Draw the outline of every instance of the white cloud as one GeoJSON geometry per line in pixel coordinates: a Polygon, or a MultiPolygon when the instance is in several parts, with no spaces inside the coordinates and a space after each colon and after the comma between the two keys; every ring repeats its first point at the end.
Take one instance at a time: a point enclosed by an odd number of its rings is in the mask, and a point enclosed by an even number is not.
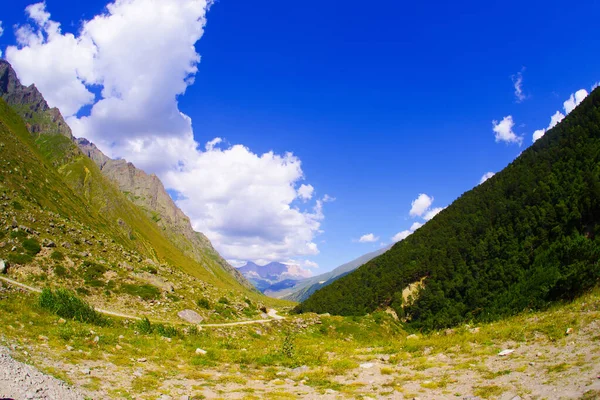
{"type": "Polygon", "coordinates": [[[280,278],[282,279],[289,278],[293,279],[304,278],[308,278],[312,276],[312,272],[306,269],[305,269],[298,265],[294,264],[288,264],[287,267],[287,271],[282,274],[281,274],[280,278]]]}
{"type": "Polygon", "coordinates": [[[510,115],[503,118],[501,122],[495,121],[497,120],[492,121],[493,129],[495,136],[495,141],[497,142],[516,143],[520,146],[522,143],[523,138],[521,136],[517,136],[513,131],[514,123],[513,119],[511,115],[510,115]]]}
{"type": "Polygon", "coordinates": [[[313,197],[314,187],[311,185],[307,185],[303,184],[299,187],[298,191],[298,195],[301,199],[305,201],[309,200],[313,197]]]}
{"type": "Polygon", "coordinates": [[[415,231],[424,225],[423,223],[415,222],[411,225],[410,230],[411,231],[415,231]]]}
{"type": "Polygon", "coordinates": [[[588,93],[585,89],[581,89],[576,92],[577,93],[571,94],[571,95],[569,99],[568,99],[563,103],[563,107],[566,113],[567,114],[568,114],[574,109],[587,97],[588,93]]]}
{"type": "Polygon", "coordinates": [[[591,88],[591,91],[595,90],[596,88],[600,86],[600,82],[597,82],[593,84],[591,88]]]}
{"type": "Polygon", "coordinates": [[[514,87],[514,92],[516,99],[517,103],[521,103],[522,102],[526,99],[526,95],[524,94],[522,86],[523,84],[523,74],[522,74],[525,69],[524,67],[523,69],[516,74],[511,77],[514,87]]]}
{"type": "Polygon", "coordinates": [[[391,238],[394,243],[397,242],[401,241],[405,239],[413,233],[413,231],[409,230],[406,230],[399,232],[391,238]]]}
{"type": "Polygon", "coordinates": [[[194,46],[203,35],[207,11],[213,0],[117,0],[107,6],[105,12],[82,24],[76,35],[61,32],[60,25],[52,20],[43,2],[26,8],[32,24],[17,28],[18,46],[8,47],[6,55],[25,85],[35,83],[51,106],[57,106],[65,116],[75,135],[89,139],[111,158],[123,157],[148,173],[157,173],[166,187],[179,193],[178,204],[190,218],[195,229],[205,233],[224,257],[237,265],[239,260],[279,261],[319,254],[315,237],[321,233],[320,226],[323,217],[323,203],[334,199],[328,196],[313,201],[302,208],[294,205],[298,199],[308,201],[315,191],[310,184],[299,185],[305,178],[298,158],[291,154],[256,154],[243,145],[224,145],[223,138],[204,138],[205,146],[200,147],[193,134],[191,119],[179,111],[177,100],[193,82],[200,58],[194,46]],[[77,115],[81,108],[92,103],[90,114],[82,117],[77,115]]]}
{"type": "Polygon", "coordinates": [[[492,172],[486,172],[481,178],[479,182],[480,185],[489,179],[496,174],[492,172]]]}
{"type": "Polygon", "coordinates": [[[325,194],[322,200],[325,203],[329,202],[333,202],[336,201],[336,198],[331,196],[327,194],[325,194]]]}
{"type": "Polygon", "coordinates": [[[569,99],[568,99],[563,103],[563,107],[565,114],[557,110],[551,117],[550,122],[547,128],[534,131],[532,138],[534,142],[541,138],[546,132],[554,127],[559,123],[572,111],[587,97],[588,93],[585,89],[581,89],[576,92],[570,95],[569,99]]]}
{"type": "Polygon", "coordinates": [[[205,146],[205,149],[208,151],[212,151],[214,148],[216,146],[222,142],[223,141],[222,138],[218,137],[217,137],[212,140],[207,142],[205,146]]]}
{"type": "Polygon", "coordinates": [[[428,221],[435,217],[437,214],[445,209],[445,207],[436,207],[438,208],[431,209],[426,212],[423,216],[423,220],[424,218],[427,222],[428,221]]]}
{"type": "Polygon", "coordinates": [[[429,208],[433,202],[435,198],[430,197],[426,194],[422,193],[423,194],[419,194],[418,198],[414,200],[411,204],[411,209],[409,213],[410,216],[414,217],[418,216],[422,216],[429,208]]]}
{"type": "Polygon", "coordinates": [[[0,37],[3,35],[4,31],[3,27],[2,26],[2,21],[0,21],[0,37]]]}
{"type": "Polygon", "coordinates": [[[379,240],[379,237],[376,236],[372,233],[368,233],[370,234],[366,234],[360,237],[359,242],[362,243],[370,243],[375,242],[379,240]]]}
{"type": "Polygon", "coordinates": [[[310,268],[317,268],[320,266],[317,263],[309,260],[305,260],[303,264],[304,264],[305,267],[310,268]]]}

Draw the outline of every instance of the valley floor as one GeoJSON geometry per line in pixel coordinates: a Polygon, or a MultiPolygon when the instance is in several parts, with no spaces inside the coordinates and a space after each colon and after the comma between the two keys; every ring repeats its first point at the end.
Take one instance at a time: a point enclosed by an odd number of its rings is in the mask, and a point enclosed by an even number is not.
{"type": "MultiPolygon", "coordinates": [[[[28,393],[2,392],[17,379],[6,371],[16,364],[23,372],[27,366],[13,363],[23,362],[75,386],[82,395],[91,398],[179,399],[232,398],[246,399],[281,398],[333,399],[341,398],[440,399],[490,398],[495,399],[600,399],[600,293],[598,289],[570,304],[558,306],[545,312],[524,314],[495,323],[463,327],[423,335],[404,332],[392,318],[383,313],[363,318],[347,318],[311,315],[292,316],[266,325],[204,329],[200,331],[181,326],[167,338],[158,333],[142,334],[135,322],[115,321],[111,326],[101,327],[63,320],[36,307],[36,295],[5,287],[0,290],[0,345],[5,346],[0,357],[0,397],[43,398],[44,392],[28,393]],[[498,355],[503,350],[514,350],[509,355],[498,355]]],[[[34,370],[28,373],[44,385],[56,382],[49,378],[40,378],[34,370]]]]}

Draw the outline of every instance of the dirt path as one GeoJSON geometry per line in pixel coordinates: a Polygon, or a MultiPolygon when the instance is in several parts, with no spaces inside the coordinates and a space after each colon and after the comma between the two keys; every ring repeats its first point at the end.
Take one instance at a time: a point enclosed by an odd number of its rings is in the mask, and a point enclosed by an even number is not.
{"type": "MultiPolygon", "coordinates": [[[[232,326],[256,324],[263,324],[270,323],[276,320],[281,320],[286,318],[278,315],[276,310],[270,309],[267,314],[269,319],[252,320],[227,323],[211,324],[199,324],[198,326],[205,328],[231,327],[232,326]]],[[[115,317],[136,320],[141,320],[142,318],[135,316],[112,311],[94,307],[96,311],[102,314],[115,317]]],[[[12,279],[0,276],[0,280],[21,288],[31,292],[42,293],[41,289],[26,285],[12,279]]],[[[164,321],[155,321],[161,323],[169,323],[164,321]]]]}

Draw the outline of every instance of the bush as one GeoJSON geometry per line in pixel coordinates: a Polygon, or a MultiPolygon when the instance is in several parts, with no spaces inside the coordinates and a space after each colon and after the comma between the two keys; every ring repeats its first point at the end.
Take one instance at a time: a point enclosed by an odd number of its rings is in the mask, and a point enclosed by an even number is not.
{"type": "Polygon", "coordinates": [[[50,255],[51,259],[58,261],[63,261],[65,257],[63,253],[57,250],[56,250],[50,255]]]}
{"type": "Polygon", "coordinates": [[[85,261],[83,265],[84,270],[83,271],[83,277],[86,284],[93,287],[99,287],[104,286],[104,282],[100,279],[104,274],[107,270],[107,268],[101,265],[97,264],[87,261],[85,261]]]}
{"type": "Polygon", "coordinates": [[[24,208],[19,202],[15,201],[13,201],[12,204],[14,209],[20,211],[24,209],[24,208]]]}
{"type": "Polygon", "coordinates": [[[205,309],[210,309],[211,307],[210,302],[205,298],[199,298],[196,303],[198,307],[205,309]]]}
{"type": "Polygon", "coordinates": [[[24,254],[12,253],[7,256],[9,263],[14,264],[24,265],[32,261],[33,257],[27,254],[24,254]]]}
{"type": "Polygon", "coordinates": [[[121,292],[134,296],[138,296],[146,301],[151,300],[157,300],[160,296],[160,290],[156,287],[152,285],[146,284],[142,285],[126,284],[121,284],[121,292]]]}
{"type": "Polygon", "coordinates": [[[68,275],[68,271],[67,270],[64,266],[60,265],[58,265],[54,267],[54,274],[59,277],[64,277],[68,275]]]}
{"type": "Polygon", "coordinates": [[[151,323],[147,317],[144,317],[144,318],[136,322],[135,326],[137,330],[141,333],[146,334],[151,334],[154,330],[154,328],[151,323]]]}
{"type": "Polygon", "coordinates": [[[228,299],[224,297],[222,297],[217,301],[221,304],[229,305],[230,303],[228,299]]]}
{"type": "Polygon", "coordinates": [[[63,318],[102,326],[107,324],[107,320],[97,312],[95,311],[93,307],[83,300],[76,296],[73,292],[60,288],[53,292],[50,288],[45,288],[40,295],[39,300],[39,304],[42,308],[46,309],[63,318]]]}
{"type": "Polygon", "coordinates": [[[21,230],[16,230],[18,231],[11,231],[10,233],[10,237],[16,239],[22,239],[27,237],[27,233],[26,232],[21,230]]]}
{"type": "Polygon", "coordinates": [[[166,326],[162,324],[157,324],[155,329],[158,334],[164,337],[172,338],[178,336],[178,331],[175,327],[167,325],[166,326]]]}
{"type": "Polygon", "coordinates": [[[34,256],[38,254],[41,250],[41,247],[38,241],[34,239],[27,239],[23,241],[22,245],[26,252],[31,255],[34,256]]]}

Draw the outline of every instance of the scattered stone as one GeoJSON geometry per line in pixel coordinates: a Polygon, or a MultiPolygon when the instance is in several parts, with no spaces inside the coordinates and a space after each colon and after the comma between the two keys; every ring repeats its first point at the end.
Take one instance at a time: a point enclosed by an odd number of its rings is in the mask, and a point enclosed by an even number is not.
{"type": "Polygon", "coordinates": [[[444,333],[445,333],[446,336],[450,336],[454,334],[455,332],[455,330],[453,329],[446,329],[444,333]]]}
{"type": "Polygon", "coordinates": [[[75,349],[71,346],[69,345],[65,345],[67,346],[65,347],[67,351],[72,351],[75,349]]]}
{"type": "Polygon", "coordinates": [[[406,339],[418,339],[418,336],[416,334],[412,334],[408,336],[407,335],[406,339]]]}
{"type": "Polygon", "coordinates": [[[469,332],[473,334],[475,334],[479,332],[480,330],[480,328],[478,327],[473,328],[469,329],[469,332]]]}
{"type": "Polygon", "coordinates": [[[0,259],[0,273],[5,274],[7,270],[7,262],[4,260],[0,259]]]}
{"type": "Polygon", "coordinates": [[[71,248],[71,244],[68,242],[63,242],[62,245],[63,248],[69,249],[71,248]]]}
{"type": "Polygon", "coordinates": [[[178,316],[179,317],[187,322],[194,324],[198,324],[202,322],[203,321],[203,317],[199,315],[199,314],[192,310],[187,309],[182,311],[181,311],[177,314],[178,316]]]}
{"type": "Polygon", "coordinates": [[[292,369],[292,373],[297,374],[299,374],[304,373],[309,371],[309,367],[305,365],[292,369]]]}
{"type": "Polygon", "coordinates": [[[365,369],[369,369],[373,367],[374,365],[374,363],[362,363],[364,364],[360,364],[360,368],[365,369]]]}
{"type": "Polygon", "coordinates": [[[507,349],[500,351],[498,354],[498,356],[506,356],[512,354],[514,351],[514,349],[507,349]]]}
{"type": "Polygon", "coordinates": [[[123,347],[117,344],[115,347],[116,350],[121,350],[122,348],[123,347]]]}
{"type": "Polygon", "coordinates": [[[49,239],[43,239],[42,244],[43,247],[50,248],[55,248],[56,246],[55,242],[49,239]]]}
{"type": "Polygon", "coordinates": [[[66,320],[62,318],[61,318],[56,322],[59,324],[65,324],[66,322],[66,320]]]}
{"type": "Polygon", "coordinates": [[[207,353],[207,351],[199,348],[197,348],[195,352],[198,355],[206,355],[207,353]]]}
{"type": "Polygon", "coordinates": [[[574,332],[573,328],[569,327],[566,331],[566,335],[569,335],[574,332]]]}
{"type": "Polygon", "coordinates": [[[94,343],[98,343],[100,339],[99,336],[95,336],[93,340],[94,343]]]}
{"type": "Polygon", "coordinates": [[[85,368],[81,370],[81,373],[85,375],[89,375],[91,374],[91,370],[89,368],[85,368]]]}
{"type": "Polygon", "coordinates": [[[325,394],[334,394],[338,392],[332,389],[326,389],[325,392],[325,394]]]}
{"type": "Polygon", "coordinates": [[[47,341],[49,340],[48,337],[41,335],[40,336],[39,334],[38,339],[42,341],[47,341]]]}
{"type": "Polygon", "coordinates": [[[136,360],[138,361],[137,362],[143,363],[147,362],[147,359],[145,358],[140,358],[136,360]]]}

